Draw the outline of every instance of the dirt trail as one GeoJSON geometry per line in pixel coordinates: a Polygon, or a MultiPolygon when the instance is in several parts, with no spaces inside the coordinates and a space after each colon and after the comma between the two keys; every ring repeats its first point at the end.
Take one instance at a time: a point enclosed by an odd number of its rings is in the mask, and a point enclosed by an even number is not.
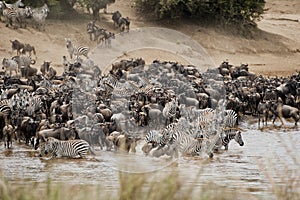
{"type": "MultiPolygon", "coordinates": [[[[129,16],[132,22],[131,28],[160,26],[174,29],[189,36],[205,48],[215,64],[219,65],[222,61],[227,60],[231,63],[238,65],[242,63],[249,63],[250,70],[258,74],[286,76],[300,69],[300,39],[298,35],[300,31],[300,2],[297,0],[267,0],[266,8],[268,9],[264,17],[258,24],[261,30],[254,39],[248,39],[240,37],[211,28],[205,28],[193,23],[185,22],[171,23],[150,21],[137,14],[133,8],[134,4],[134,0],[116,0],[116,3],[109,6],[108,11],[110,13],[118,9],[124,16],[129,16]]],[[[62,55],[68,56],[67,50],[65,44],[65,38],[68,37],[74,40],[80,45],[86,45],[93,49],[97,46],[95,43],[90,41],[86,29],[86,25],[89,20],[87,17],[75,18],[72,20],[47,20],[46,32],[41,32],[32,28],[13,30],[0,23],[0,59],[11,56],[11,44],[9,40],[19,39],[20,41],[34,45],[37,52],[37,63],[35,66],[39,68],[43,61],[52,61],[52,65],[56,67],[59,73],[63,71],[62,64],[62,55]]],[[[111,31],[118,32],[114,29],[110,14],[101,14],[101,20],[97,22],[98,25],[111,31]]],[[[159,57],[168,57],[168,53],[159,52],[159,57]]],[[[151,58],[156,56],[153,51],[148,53],[151,58]]],[[[143,53],[148,54],[144,49],[143,53]]]]}

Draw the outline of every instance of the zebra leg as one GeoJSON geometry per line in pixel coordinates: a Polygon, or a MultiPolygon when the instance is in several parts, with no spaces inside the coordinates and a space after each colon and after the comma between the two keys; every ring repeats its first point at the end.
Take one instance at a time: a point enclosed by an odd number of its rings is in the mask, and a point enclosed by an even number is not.
{"type": "Polygon", "coordinates": [[[225,145],[225,150],[228,150],[228,145],[229,144],[225,145]]]}

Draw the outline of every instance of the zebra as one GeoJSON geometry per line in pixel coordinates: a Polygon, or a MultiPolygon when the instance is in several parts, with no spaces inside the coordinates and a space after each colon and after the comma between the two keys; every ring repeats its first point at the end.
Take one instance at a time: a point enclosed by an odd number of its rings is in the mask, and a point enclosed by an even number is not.
{"type": "Polygon", "coordinates": [[[30,17],[32,13],[31,12],[31,8],[28,6],[24,7],[26,8],[15,8],[15,10],[17,14],[17,21],[18,21],[21,28],[23,27],[26,28],[27,24],[27,18],[29,18],[30,17]]]}
{"type": "Polygon", "coordinates": [[[152,147],[156,147],[157,145],[162,143],[161,140],[161,139],[163,135],[160,133],[158,133],[160,132],[155,130],[151,130],[146,134],[145,138],[145,142],[147,143],[151,143],[152,145],[152,147]]]}
{"type": "Polygon", "coordinates": [[[84,140],[79,139],[62,141],[52,137],[48,137],[45,143],[41,145],[40,152],[40,156],[46,155],[51,152],[52,156],[52,157],[56,157],[58,158],[62,157],[77,158],[84,158],[87,154],[89,150],[91,154],[95,155],[94,151],[91,148],[88,142],[84,140]]]}
{"type": "Polygon", "coordinates": [[[10,104],[11,103],[7,100],[3,100],[1,101],[0,102],[0,113],[4,118],[6,124],[9,124],[10,119],[12,111],[10,104]]]}
{"type": "MultiPolygon", "coordinates": [[[[180,118],[177,123],[173,123],[168,126],[164,131],[168,131],[169,134],[166,136],[170,137],[167,141],[169,145],[173,145],[176,150],[180,152],[183,156],[199,156],[201,152],[205,149],[206,146],[205,146],[208,141],[203,135],[198,136],[198,135],[194,133],[194,130],[189,127],[190,125],[186,119],[184,118],[180,118]]],[[[211,152],[207,152],[207,153],[209,157],[213,157],[213,155],[211,152]]],[[[163,138],[160,140],[162,141],[165,139],[163,138]]]]}
{"type": "Polygon", "coordinates": [[[166,103],[164,108],[163,109],[162,114],[163,112],[163,116],[166,120],[166,125],[168,125],[168,124],[173,122],[176,117],[177,113],[178,106],[178,102],[177,98],[173,97],[175,98],[170,99],[172,100],[166,103]]]}
{"type": "Polygon", "coordinates": [[[244,142],[242,138],[241,131],[234,128],[226,128],[228,129],[224,129],[220,134],[218,141],[217,140],[215,150],[217,151],[220,147],[221,149],[221,145],[225,147],[225,150],[228,150],[228,146],[230,141],[234,139],[240,146],[243,146],[244,144],[244,142]]]}
{"type": "Polygon", "coordinates": [[[17,77],[19,70],[19,66],[17,62],[13,59],[9,59],[5,58],[2,61],[2,69],[6,70],[5,71],[6,74],[9,70],[10,77],[12,75],[12,71],[15,71],[17,77]]]}
{"type": "Polygon", "coordinates": [[[232,128],[236,125],[237,121],[237,117],[238,117],[236,112],[233,110],[225,110],[224,126],[225,128],[227,127],[232,128]]]}
{"type": "Polygon", "coordinates": [[[161,133],[162,137],[161,135],[159,142],[159,146],[163,146],[168,144],[172,144],[175,141],[173,136],[174,132],[179,131],[179,126],[178,122],[174,122],[169,124],[161,131],[161,133]]]}
{"type": "Polygon", "coordinates": [[[67,49],[69,53],[71,59],[73,59],[73,55],[75,55],[78,62],[79,58],[79,56],[83,55],[84,56],[88,59],[89,47],[83,46],[78,46],[78,47],[72,43],[72,42],[70,38],[65,38],[66,44],[67,49]]]}
{"type": "Polygon", "coordinates": [[[42,27],[44,32],[45,30],[45,21],[50,11],[50,10],[47,4],[45,3],[42,7],[34,8],[30,8],[30,10],[31,16],[36,26],[40,31],[42,27]]]}
{"type": "Polygon", "coordinates": [[[100,30],[105,30],[101,28],[100,28],[96,25],[94,20],[89,22],[88,21],[87,28],[87,33],[89,34],[91,42],[92,41],[96,41],[96,32],[100,30]],[[94,35],[94,40],[93,38],[94,35]]]}
{"type": "Polygon", "coordinates": [[[3,2],[4,1],[0,1],[0,20],[3,21],[3,9],[4,11],[5,6],[3,2]]]}
{"type": "Polygon", "coordinates": [[[36,96],[31,96],[28,101],[29,101],[29,103],[27,107],[27,110],[28,116],[34,116],[35,112],[43,109],[43,103],[40,97],[36,96]]]}
{"type": "MultiPolygon", "coordinates": [[[[5,19],[6,23],[6,27],[10,26],[9,25],[13,26],[13,28],[17,29],[17,20],[18,22],[22,13],[19,13],[19,8],[23,9],[25,5],[24,4],[22,1],[23,0],[19,0],[12,4],[8,4],[4,1],[1,1],[1,6],[2,14],[5,19]]],[[[25,13],[27,13],[27,8],[26,11],[25,13]]]]}
{"type": "Polygon", "coordinates": [[[104,87],[105,89],[106,90],[110,92],[115,92],[115,89],[117,93],[118,90],[123,90],[124,86],[119,80],[116,76],[110,73],[108,75],[102,78],[100,82],[100,86],[104,87]]]}
{"type": "MultiPolygon", "coordinates": [[[[204,138],[202,137],[197,138],[193,138],[192,136],[187,134],[183,132],[174,132],[176,133],[172,136],[177,138],[177,143],[179,151],[184,156],[199,156],[203,148],[203,144],[204,138]],[[178,134],[182,133],[181,134],[181,135],[178,134]]],[[[211,155],[210,157],[212,157],[211,155]]]]}
{"type": "Polygon", "coordinates": [[[3,2],[3,6],[2,10],[3,9],[2,13],[4,18],[5,18],[6,27],[12,26],[15,29],[17,29],[17,18],[18,14],[15,9],[15,8],[11,7],[13,8],[8,7],[5,2],[3,2]]]}
{"type": "Polygon", "coordinates": [[[33,65],[37,62],[29,56],[25,55],[19,55],[21,56],[16,56],[12,57],[12,61],[13,59],[18,65],[18,70],[22,71],[21,72],[21,76],[24,77],[28,76],[25,74],[27,74],[26,69],[27,71],[29,67],[30,68],[31,63],[33,65]]]}

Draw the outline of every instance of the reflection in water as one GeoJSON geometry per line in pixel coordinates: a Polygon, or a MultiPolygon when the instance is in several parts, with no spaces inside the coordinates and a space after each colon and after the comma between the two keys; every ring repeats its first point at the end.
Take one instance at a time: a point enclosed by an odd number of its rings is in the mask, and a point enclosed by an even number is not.
{"type": "Polygon", "coordinates": [[[216,154],[213,159],[181,158],[171,161],[166,158],[155,158],[145,157],[138,148],[136,155],[127,155],[111,152],[97,151],[95,158],[79,159],[54,159],[48,160],[39,158],[33,150],[16,145],[10,150],[5,150],[3,146],[0,147],[0,169],[8,180],[13,182],[19,180],[29,179],[34,182],[45,182],[49,176],[53,182],[61,182],[71,184],[89,184],[98,185],[110,191],[117,191],[119,187],[119,181],[118,170],[126,171],[130,173],[145,173],[151,176],[155,174],[164,174],[176,170],[181,178],[188,184],[199,186],[212,182],[215,184],[228,187],[229,189],[243,191],[248,194],[261,197],[271,197],[271,182],[273,181],[277,184],[281,184],[290,178],[284,174],[288,172],[293,172],[294,177],[300,178],[299,169],[299,164],[296,163],[300,161],[298,152],[300,152],[300,136],[297,131],[283,132],[262,132],[255,130],[249,130],[242,133],[245,142],[245,146],[241,147],[235,142],[230,143],[229,150],[216,154]]]}

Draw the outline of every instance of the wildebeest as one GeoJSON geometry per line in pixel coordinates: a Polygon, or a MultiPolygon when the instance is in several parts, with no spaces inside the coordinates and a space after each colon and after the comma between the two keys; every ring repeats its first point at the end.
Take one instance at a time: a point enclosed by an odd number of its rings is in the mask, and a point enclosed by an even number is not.
{"type": "Polygon", "coordinates": [[[30,55],[31,57],[32,53],[36,56],[36,54],[35,47],[29,44],[24,44],[24,46],[21,52],[23,54],[29,53],[29,57],[30,55]]]}
{"type": "Polygon", "coordinates": [[[116,27],[116,24],[119,28],[119,23],[118,23],[120,18],[122,17],[121,13],[119,11],[115,11],[112,16],[112,19],[114,23],[114,27],[116,27]]]}
{"type": "Polygon", "coordinates": [[[275,111],[276,113],[274,120],[273,118],[273,123],[275,122],[276,118],[279,118],[283,126],[283,122],[282,118],[293,118],[296,126],[300,118],[300,114],[298,109],[294,107],[287,105],[283,105],[283,102],[281,98],[279,96],[278,101],[277,110],[275,111]]]}
{"type": "Polygon", "coordinates": [[[114,131],[107,137],[108,141],[111,141],[114,145],[115,149],[122,152],[130,152],[135,153],[136,149],[137,141],[140,139],[135,137],[130,136],[127,134],[122,133],[115,131],[114,131]]]}
{"type": "Polygon", "coordinates": [[[12,53],[16,50],[17,51],[17,55],[20,55],[22,51],[20,50],[24,49],[24,44],[19,41],[16,39],[14,40],[10,40],[10,41],[12,44],[12,53]]]}
{"type": "Polygon", "coordinates": [[[21,76],[27,78],[31,77],[35,75],[37,75],[37,69],[30,66],[24,66],[26,67],[22,67],[21,70],[21,76]]]}
{"type": "Polygon", "coordinates": [[[39,147],[39,143],[41,142],[45,142],[47,138],[52,137],[53,137],[60,140],[71,140],[76,138],[76,134],[74,129],[70,129],[65,127],[57,127],[59,128],[46,129],[38,131],[35,136],[34,141],[34,149],[36,149],[39,147]]]}
{"type": "Polygon", "coordinates": [[[50,67],[51,61],[44,61],[40,68],[41,73],[44,75],[46,75],[48,72],[50,67]]]}

